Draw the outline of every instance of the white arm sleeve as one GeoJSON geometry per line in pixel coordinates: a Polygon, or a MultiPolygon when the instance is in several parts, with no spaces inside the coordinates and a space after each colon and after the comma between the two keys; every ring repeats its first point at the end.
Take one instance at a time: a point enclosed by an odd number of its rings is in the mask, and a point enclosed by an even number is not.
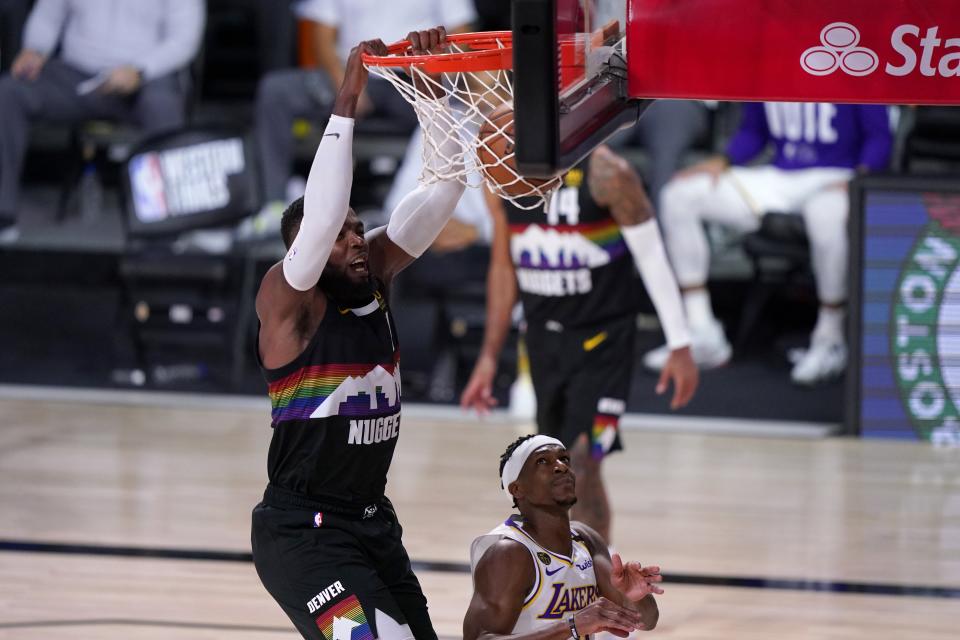
{"type": "Polygon", "coordinates": [[[313,162],[306,185],[304,199],[304,212],[298,233],[286,254],[283,264],[283,273],[290,286],[300,291],[307,291],[316,285],[332,250],[333,246],[347,216],[353,176],[352,153],[353,119],[331,115],[313,162]]]}
{"type": "Polygon", "coordinates": [[[621,232],[631,252],[658,315],[668,345],[671,350],[689,346],[691,341],[677,282],[666,254],[661,236],[655,219],[651,219],[640,224],[622,227],[621,232]]]}
{"type": "MultiPolygon", "coordinates": [[[[388,238],[412,257],[420,257],[432,244],[449,220],[464,190],[464,185],[454,178],[419,186],[403,198],[392,213],[386,231],[388,238]]],[[[436,165],[441,157],[449,161],[444,167],[444,173],[460,173],[462,168],[463,147],[459,137],[447,131],[440,131],[442,124],[435,119],[430,121],[424,134],[425,138],[443,141],[438,150],[431,155],[431,163],[436,165]]],[[[428,166],[428,171],[437,167],[428,166]]]]}
{"type": "Polygon", "coordinates": [[[420,185],[400,202],[392,214],[387,227],[387,237],[411,256],[418,258],[430,247],[449,220],[464,190],[464,185],[454,180],[434,183],[427,186],[420,185]]]}

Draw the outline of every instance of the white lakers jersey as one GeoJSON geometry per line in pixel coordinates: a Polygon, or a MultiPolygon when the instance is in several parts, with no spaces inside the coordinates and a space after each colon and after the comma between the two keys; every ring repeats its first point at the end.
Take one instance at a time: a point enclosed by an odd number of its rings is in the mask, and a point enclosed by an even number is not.
{"type": "Polygon", "coordinates": [[[525,597],[520,615],[511,633],[525,633],[565,618],[567,614],[581,609],[599,598],[592,557],[588,548],[571,529],[572,556],[555,553],[542,547],[524,530],[521,516],[512,516],[487,534],[474,539],[471,548],[471,569],[474,573],[480,560],[489,548],[503,538],[508,538],[524,545],[529,552],[535,569],[535,581],[530,591],[525,597]]]}

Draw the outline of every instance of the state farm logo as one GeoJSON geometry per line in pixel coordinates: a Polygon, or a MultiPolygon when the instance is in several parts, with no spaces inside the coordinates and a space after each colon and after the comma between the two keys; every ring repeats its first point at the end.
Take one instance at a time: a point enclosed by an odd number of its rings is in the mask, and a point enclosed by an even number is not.
{"type": "Polygon", "coordinates": [[[865,76],[876,70],[879,65],[879,59],[876,53],[869,48],[858,46],[860,39],[860,31],[854,26],[845,22],[834,22],[824,27],[820,34],[821,45],[808,48],[801,56],[800,62],[805,71],[813,75],[820,76],[829,75],[839,69],[852,76],[865,76]]]}
{"type": "MultiPolygon", "coordinates": [[[[888,75],[898,77],[908,76],[918,71],[920,75],[927,77],[939,76],[944,78],[960,76],[960,38],[940,38],[938,26],[928,26],[924,32],[919,25],[901,24],[894,29],[890,37],[890,51],[883,71],[888,75]]],[[[800,56],[801,67],[809,74],[817,76],[828,76],[839,69],[851,76],[866,76],[877,70],[880,65],[879,56],[874,50],[860,46],[860,31],[848,22],[833,22],[824,27],[820,34],[821,45],[808,48],[800,56]]]]}

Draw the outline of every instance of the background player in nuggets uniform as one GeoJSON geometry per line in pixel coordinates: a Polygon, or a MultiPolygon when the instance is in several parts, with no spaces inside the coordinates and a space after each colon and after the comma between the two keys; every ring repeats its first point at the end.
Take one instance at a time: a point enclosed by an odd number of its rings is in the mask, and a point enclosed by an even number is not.
{"type": "Polygon", "coordinates": [[[487,287],[487,317],[482,351],[460,403],[483,412],[493,406],[492,385],[500,352],[511,325],[511,312],[519,291],[527,324],[526,339],[537,402],[537,421],[540,432],[558,437],[569,448],[578,479],[578,503],[572,514],[610,540],[610,513],[600,471],[601,460],[608,452],[619,449],[618,421],[624,411],[632,373],[636,315],[643,294],[634,270],[638,268],[663,325],[671,353],[657,388],[662,394],[672,378],[676,388],[671,407],[680,408],[690,400],[698,384],[698,373],[688,350],[689,339],[677,286],[666,257],[651,206],[638,176],[625,160],[604,147],[597,148],[586,162],[566,173],[547,210],[524,211],[505,201],[505,211],[494,210],[494,237],[487,287]]]}
{"type": "MultiPolygon", "coordinates": [[[[282,230],[289,253],[265,275],[255,302],[259,318],[258,357],[269,385],[274,429],[268,457],[269,487],[253,514],[252,545],[259,578],[306,639],[435,638],[423,594],[401,542],[401,528],[385,492],[386,476],[401,427],[399,345],[387,303],[387,289],[394,275],[428,248],[448,219],[463,190],[457,182],[442,182],[414,190],[396,208],[387,227],[365,234],[363,225],[348,205],[352,178],[353,116],[367,77],[359,55],[387,52],[381,41],[368,41],[354,49],[347,64],[345,77],[310,173],[304,198],[292,204],[284,215],[282,230]]],[[[408,35],[416,51],[432,50],[446,40],[443,28],[408,35]]]]}
{"type": "Polygon", "coordinates": [[[471,548],[471,563],[474,580],[474,593],[464,621],[464,640],[535,637],[540,640],[578,638],[605,631],[626,635],[636,629],[654,629],[660,616],[653,594],[663,592],[656,584],[662,580],[658,566],[641,567],[636,561],[624,565],[618,555],[609,556],[605,543],[591,527],[569,520],[569,508],[576,502],[575,481],[567,451],[558,440],[544,435],[524,436],[511,444],[501,458],[500,471],[503,490],[522,515],[512,516],[489,533],[476,539],[471,548]]]}

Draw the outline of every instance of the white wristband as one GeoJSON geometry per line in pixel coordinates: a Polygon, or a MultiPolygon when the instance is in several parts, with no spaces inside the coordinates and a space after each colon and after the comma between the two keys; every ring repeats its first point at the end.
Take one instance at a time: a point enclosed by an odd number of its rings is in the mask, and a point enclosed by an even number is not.
{"type": "Polygon", "coordinates": [[[648,293],[656,310],[666,338],[667,344],[671,350],[689,346],[691,341],[690,335],[677,282],[670,265],[656,221],[651,219],[637,225],[621,227],[621,232],[633,256],[648,293]]]}

